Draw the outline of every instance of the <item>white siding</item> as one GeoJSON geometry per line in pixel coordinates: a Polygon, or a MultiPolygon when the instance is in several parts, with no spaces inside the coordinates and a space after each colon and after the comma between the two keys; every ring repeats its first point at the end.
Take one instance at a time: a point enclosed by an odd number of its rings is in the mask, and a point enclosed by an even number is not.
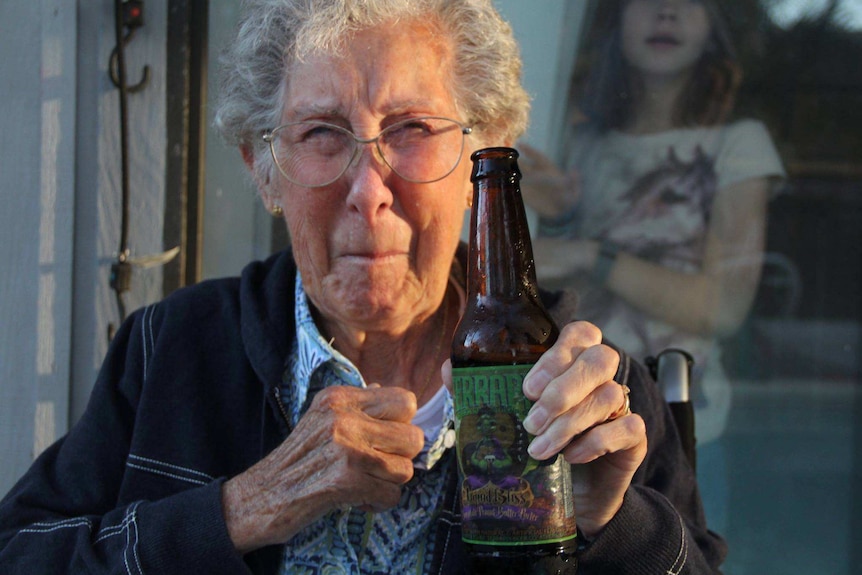
{"type": "MultiPolygon", "coordinates": [[[[41,451],[62,434],[81,413],[106,350],[108,322],[117,322],[116,304],[108,285],[108,272],[119,243],[120,187],[118,96],[106,72],[113,43],[113,2],[39,0],[28,2],[0,2],[0,100],[4,108],[0,118],[0,298],[0,462],[0,495],[4,494],[41,451]]],[[[151,63],[152,79],[146,90],[130,97],[132,208],[130,244],[134,256],[161,250],[165,160],[165,36],[166,0],[146,3],[146,24],[128,48],[130,81],[135,82],[142,63],[151,63]]],[[[161,295],[161,275],[158,269],[135,273],[127,305],[130,310],[161,295]]]]}

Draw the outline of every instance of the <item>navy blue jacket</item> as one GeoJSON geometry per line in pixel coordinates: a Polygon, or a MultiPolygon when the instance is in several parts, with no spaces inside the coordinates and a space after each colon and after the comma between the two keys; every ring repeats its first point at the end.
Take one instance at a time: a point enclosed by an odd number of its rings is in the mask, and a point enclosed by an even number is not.
{"type": "MultiPolygon", "coordinates": [[[[241,277],[203,282],[177,292],[129,317],[113,340],[82,420],[64,437],[44,452],[0,503],[0,571],[3,575],[80,573],[171,574],[276,574],[280,548],[274,545],[241,557],[228,537],[221,505],[221,486],[225,480],[247,469],[277,446],[291,432],[276,397],[294,334],[294,263],[288,251],[248,266],[241,277]]],[[[644,369],[623,354],[619,380],[631,386],[632,409],[645,417],[650,450],[617,516],[580,554],[580,574],[717,573],[726,549],[720,537],[707,531],[693,473],[685,459],[668,410],[644,369]]],[[[457,574],[463,565],[456,476],[448,481],[446,501],[437,518],[434,573],[457,574]]],[[[551,304],[551,312],[568,316],[565,304],[551,304]]]]}

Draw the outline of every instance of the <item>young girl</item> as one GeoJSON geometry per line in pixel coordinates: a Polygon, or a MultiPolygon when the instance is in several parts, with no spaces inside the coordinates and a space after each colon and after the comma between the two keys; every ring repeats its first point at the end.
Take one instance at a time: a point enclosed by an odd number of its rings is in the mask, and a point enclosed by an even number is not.
{"type": "Polygon", "coordinates": [[[600,46],[578,99],[580,117],[567,140],[565,173],[531,147],[522,144],[525,200],[541,215],[534,248],[540,279],[545,287],[577,284],[581,299],[580,316],[598,324],[612,341],[640,360],[669,347],[682,347],[695,357],[694,389],[698,445],[702,446],[722,434],[730,403],[730,389],[717,358],[717,339],[732,333],[747,315],[758,285],[764,244],[767,203],[773,183],[784,175],[780,159],[763,123],[748,119],[728,120],[741,74],[716,4],[710,0],[602,0],[597,8],[609,17],[609,29],[599,30],[600,46]]]}

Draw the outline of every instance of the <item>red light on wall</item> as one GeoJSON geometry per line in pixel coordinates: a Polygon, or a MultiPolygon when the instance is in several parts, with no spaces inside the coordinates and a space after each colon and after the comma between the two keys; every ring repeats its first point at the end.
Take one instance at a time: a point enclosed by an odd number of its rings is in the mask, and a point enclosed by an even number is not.
{"type": "Polygon", "coordinates": [[[123,22],[125,27],[130,28],[137,28],[143,26],[143,0],[126,0],[123,4],[123,22]]]}

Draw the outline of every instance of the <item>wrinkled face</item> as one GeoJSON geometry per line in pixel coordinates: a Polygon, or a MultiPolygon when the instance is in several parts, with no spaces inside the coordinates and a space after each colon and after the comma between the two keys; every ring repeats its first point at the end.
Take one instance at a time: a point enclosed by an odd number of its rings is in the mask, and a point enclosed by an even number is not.
{"type": "MultiPolygon", "coordinates": [[[[473,136],[467,136],[460,163],[448,177],[433,183],[412,183],[399,177],[379,158],[373,145],[363,145],[358,158],[338,180],[322,188],[307,188],[292,184],[275,169],[269,187],[269,201],[276,200],[283,206],[296,258],[308,296],[327,321],[349,328],[398,332],[436,309],[443,295],[466,207],[471,193],[469,152],[477,146],[473,136]]],[[[349,40],[341,56],[315,56],[293,65],[285,94],[282,123],[310,120],[324,121],[345,128],[362,138],[372,138],[394,122],[421,116],[444,116],[464,123],[450,88],[451,53],[448,43],[422,23],[401,22],[357,33],[349,40]]]]}
{"type": "Polygon", "coordinates": [[[622,49],[625,60],[646,78],[681,75],[691,70],[703,52],[710,38],[711,27],[707,10],[700,0],[628,0],[622,15],[622,49]]]}

